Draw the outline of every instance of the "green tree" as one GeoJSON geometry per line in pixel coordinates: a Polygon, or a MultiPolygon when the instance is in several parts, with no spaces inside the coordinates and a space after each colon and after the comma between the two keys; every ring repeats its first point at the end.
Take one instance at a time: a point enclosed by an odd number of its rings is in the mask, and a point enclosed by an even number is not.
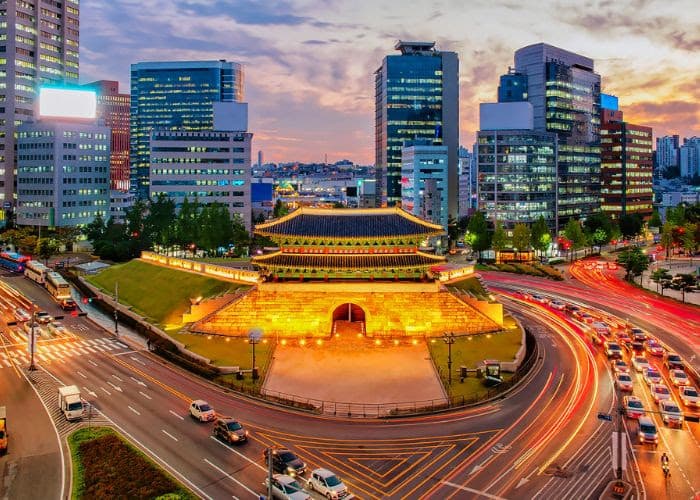
{"type": "Polygon", "coordinates": [[[175,202],[164,194],[160,194],[156,199],[151,201],[148,212],[144,220],[144,231],[146,232],[148,240],[161,246],[168,247],[175,243],[175,228],[173,222],[176,218],[176,211],[175,202]]]}
{"type": "Polygon", "coordinates": [[[610,241],[612,236],[613,222],[607,214],[601,211],[599,211],[590,215],[584,222],[584,231],[588,238],[588,240],[591,245],[591,251],[593,246],[599,246],[599,248],[610,241]]]}
{"type": "Polygon", "coordinates": [[[200,205],[197,199],[192,202],[185,198],[179,212],[176,223],[175,242],[184,250],[189,249],[191,244],[196,244],[199,238],[200,220],[199,222],[200,209],[200,205]]]}
{"type": "Polygon", "coordinates": [[[570,241],[571,245],[571,258],[573,258],[573,252],[579,250],[585,246],[587,241],[584,233],[581,226],[580,222],[574,219],[570,219],[566,225],[564,229],[564,234],[566,238],[570,241]]]}
{"type": "Polygon", "coordinates": [[[502,225],[497,222],[495,227],[491,242],[491,247],[496,253],[500,252],[507,246],[508,242],[508,238],[506,233],[502,225]]]}
{"type": "Polygon", "coordinates": [[[475,212],[470,218],[467,228],[467,233],[465,239],[472,249],[477,254],[479,262],[481,262],[481,252],[489,248],[490,244],[490,234],[488,230],[488,225],[483,212],[475,212]]]}
{"type": "Polygon", "coordinates": [[[531,246],[531,233],[530,229],[526,224],[522,223],[517,223],[513,229],[512,244],[516,252],[516,259],[519,252],[523,251],[528,252],[531,246]]]}
{"type": "Polygon", "coordinates": [[[692,260],[696,247],[695,234],[696,236],[696,224],[687,223],[682,227],[681,239],[681,243],[683,248],[687,255],[689,255],[691,264],[692,264],[692,260]]]}
{"type": "MultiPolygon", "coordinates": [[[[671,279],[671,276],[667,269],[663,268],[660,268],[653,271],[651,275],[651,280],[657,283],[657,292],[659,292],[659,285],[661,282],[665,282],[671,279]]],[[[663,294],[664,287],[661,287],[661,294],[663,294]]]]}
{"type": "Polygon", "coordinates": [[[289,213],[289,210],[286,204],[282,202],[282,200],[278,198],[275,203],[273,210],[273,218],[279,218],[289,213]]]}
{"type": "Polygon", "coordinates": [[[457,220],[453,216],[449,215],[448,218],[447,228],[448,236],[448,246],[453,247],[456,241],[457,241],[459,232],[458,227],[457,220]]]}
{"type": "Polygon", "coordinates": [[[674,239],[673,240],[673,236],[674,224],[668,221],[662,225],[661,235],[660,242],[664,247],[666,251],[666,259],[670,259],[670,254],[674,239]]]}
{"type": "Polygon", "coordinates": [[[543,216],[540,216],[533,224],[531,230],[532,238],[532,246],[535,250],[539,251],[541,255],[548,249],[552,239],[548,226],[543,216]]]}
{"type": "Polygon", "coordinates": [[[37,244],[35,250],[35,254],[44,260],[45,265],[51,257],[59,252],[59,244],[55,239],[51,238],[42,238],[37,240],[37,244]]]}
{"type": "Polygon", "coordinates": [[[624,238],[633,238],[637,236],[641,233],[643,226],[643,222],[639,214],[636,213],[632,214],[625,214],[620,217],[619,222],[620,230],[624,238]]]}
{"type": "Polygon", "coordinates": [[[648,223],[649,227],[656,227],[660,228],[662,225],[662,223],[658,210],[654,210],[652,215],[651,218],[648,223]]]}
{"type": "Polygon", "coordinates": [[[72,249],[73,245],[81,234],[82,230],[80,228],[73,226],[68,226],[66,227],[57,227],[55,234],[55,238],[59,244],[65,247],[69,251],[72,249]]]}
{"type": "Polygon", "coordinates": [[[647,255],[642,250],[642,249],[636,246],[631,246],[622,251],[618,257],[618,262],[625,268],[626,272],[625,278],[630,281],[634,279],[634,277],[639,276],[649,267],[649,261],[647,255]]]}
{"type": "Polygon", "coordinates": [[[95,217],[92,222],[91,222],[85,226],[83,232],[90,243],[95,247],[96,242],[104,237],[106,231],[105,222],[101,214],[98,213],[95,217]]]}

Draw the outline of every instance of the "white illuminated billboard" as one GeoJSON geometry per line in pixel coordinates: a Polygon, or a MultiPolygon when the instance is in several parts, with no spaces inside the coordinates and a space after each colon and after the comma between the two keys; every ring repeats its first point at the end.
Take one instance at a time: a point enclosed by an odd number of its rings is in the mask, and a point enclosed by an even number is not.
{"type": "Polygon", "coordinates": [[[96,116],[96,95],[95,91],[54,88],[46,87],[39,90],[39,115],[42,117],[53,117],[83,119],[94,119],[96,116]]]}

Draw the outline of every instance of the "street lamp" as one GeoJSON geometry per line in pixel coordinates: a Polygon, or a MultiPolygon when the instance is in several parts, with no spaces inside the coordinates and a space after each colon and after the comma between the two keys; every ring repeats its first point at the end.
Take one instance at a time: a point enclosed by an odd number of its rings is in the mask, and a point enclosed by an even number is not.
{"type": "Polygon", "coordinates": [[[114,316],[114,329],[115,337],[117,338],[119,337],[118,324],[118,303],[119,305],[118,296],[118,281],[115,281],[115,293],[114,316]]]}
{"type": "Polygon", "coordinates": [[[452,364],[451,349],[456,340],[454,333],[449,333],[445,332],[443,336],[443,341],[447,344],[448,348],[448,385],[452,386],[451,385],[452,381],[452,375],[451,368],[452,364]]]}
{"type": "Polygon", "coordinates": [[[35,304],[32,304],[32,310],[30,330],[29,348],[30,352],[30,360],[29,371],[34,371],[37,369],[34,360],[34,356],[36,348],[36,339],[35,334],[36,316],[37,308],[35,304]]]}
{"type": "Polygon", "coordinates": [[[252,351],[252,379],[255,380],[259,378],[258,372],[256,366],[255,345],[261,341],[263,335],[263,331],[258,328],[254,328],[249,331],[248,338],[251,345],[252,351]]]}

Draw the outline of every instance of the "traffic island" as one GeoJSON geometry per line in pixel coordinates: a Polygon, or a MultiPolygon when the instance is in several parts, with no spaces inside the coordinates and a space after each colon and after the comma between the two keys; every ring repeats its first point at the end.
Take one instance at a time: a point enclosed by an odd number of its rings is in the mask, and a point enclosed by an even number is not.
{"type": "Polygon", "coordinates": [[[617,479],[609,482],[602,493],[599,498],[601,500],[625,500],[631,497],[635,490],[633,485],[623,480],[617,480],[617,479]]]}
{"type": "Polygon", "coordinates": [[[128,442],[119,434],[109,427],[81,428],[69,435],[67,439],[70,449],[73,473],[71,498],[76,500],[92,498],[110,499],[115,498],[157,498],[165,496],[174,499],[197,499],[195,495],[128,442]]]}

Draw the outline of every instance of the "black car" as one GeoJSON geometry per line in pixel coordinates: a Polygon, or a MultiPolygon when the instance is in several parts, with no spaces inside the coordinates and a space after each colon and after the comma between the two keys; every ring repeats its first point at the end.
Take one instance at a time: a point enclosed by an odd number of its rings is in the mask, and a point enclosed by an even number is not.
{"type": "Polygon", "coordinates": [[[285,474],[293,476],[304,474],[306,471],[306,464],[293,453],[290,450],[282,448],[267,448],[264,453],[265,461],[267,463],[269,454],[272,453],[272,467],[274,472],[285,474]]]}
{"type": "Polygon", "coordinates": [[[224,417],[217,420],[211,433],[216,437],[230,444],[247,442],[248,433],[239,422],[232,418],[228,417],[224,417]]]}
{"type": "Polygon", "coordinates": [[[643,343],[636,341],[632,341],[634,342],[627,343],[623,345],[630,351],[632,355],[638,354],[642,354],[645,352],[645,348],[643,343]]]}
{"type": "Polygon", "coordinates": [[[667,352],[664,357],[664,365],[668,370],[677,369],[683,370],[684,366],[681,358],[677,353],[667,352]]]}

